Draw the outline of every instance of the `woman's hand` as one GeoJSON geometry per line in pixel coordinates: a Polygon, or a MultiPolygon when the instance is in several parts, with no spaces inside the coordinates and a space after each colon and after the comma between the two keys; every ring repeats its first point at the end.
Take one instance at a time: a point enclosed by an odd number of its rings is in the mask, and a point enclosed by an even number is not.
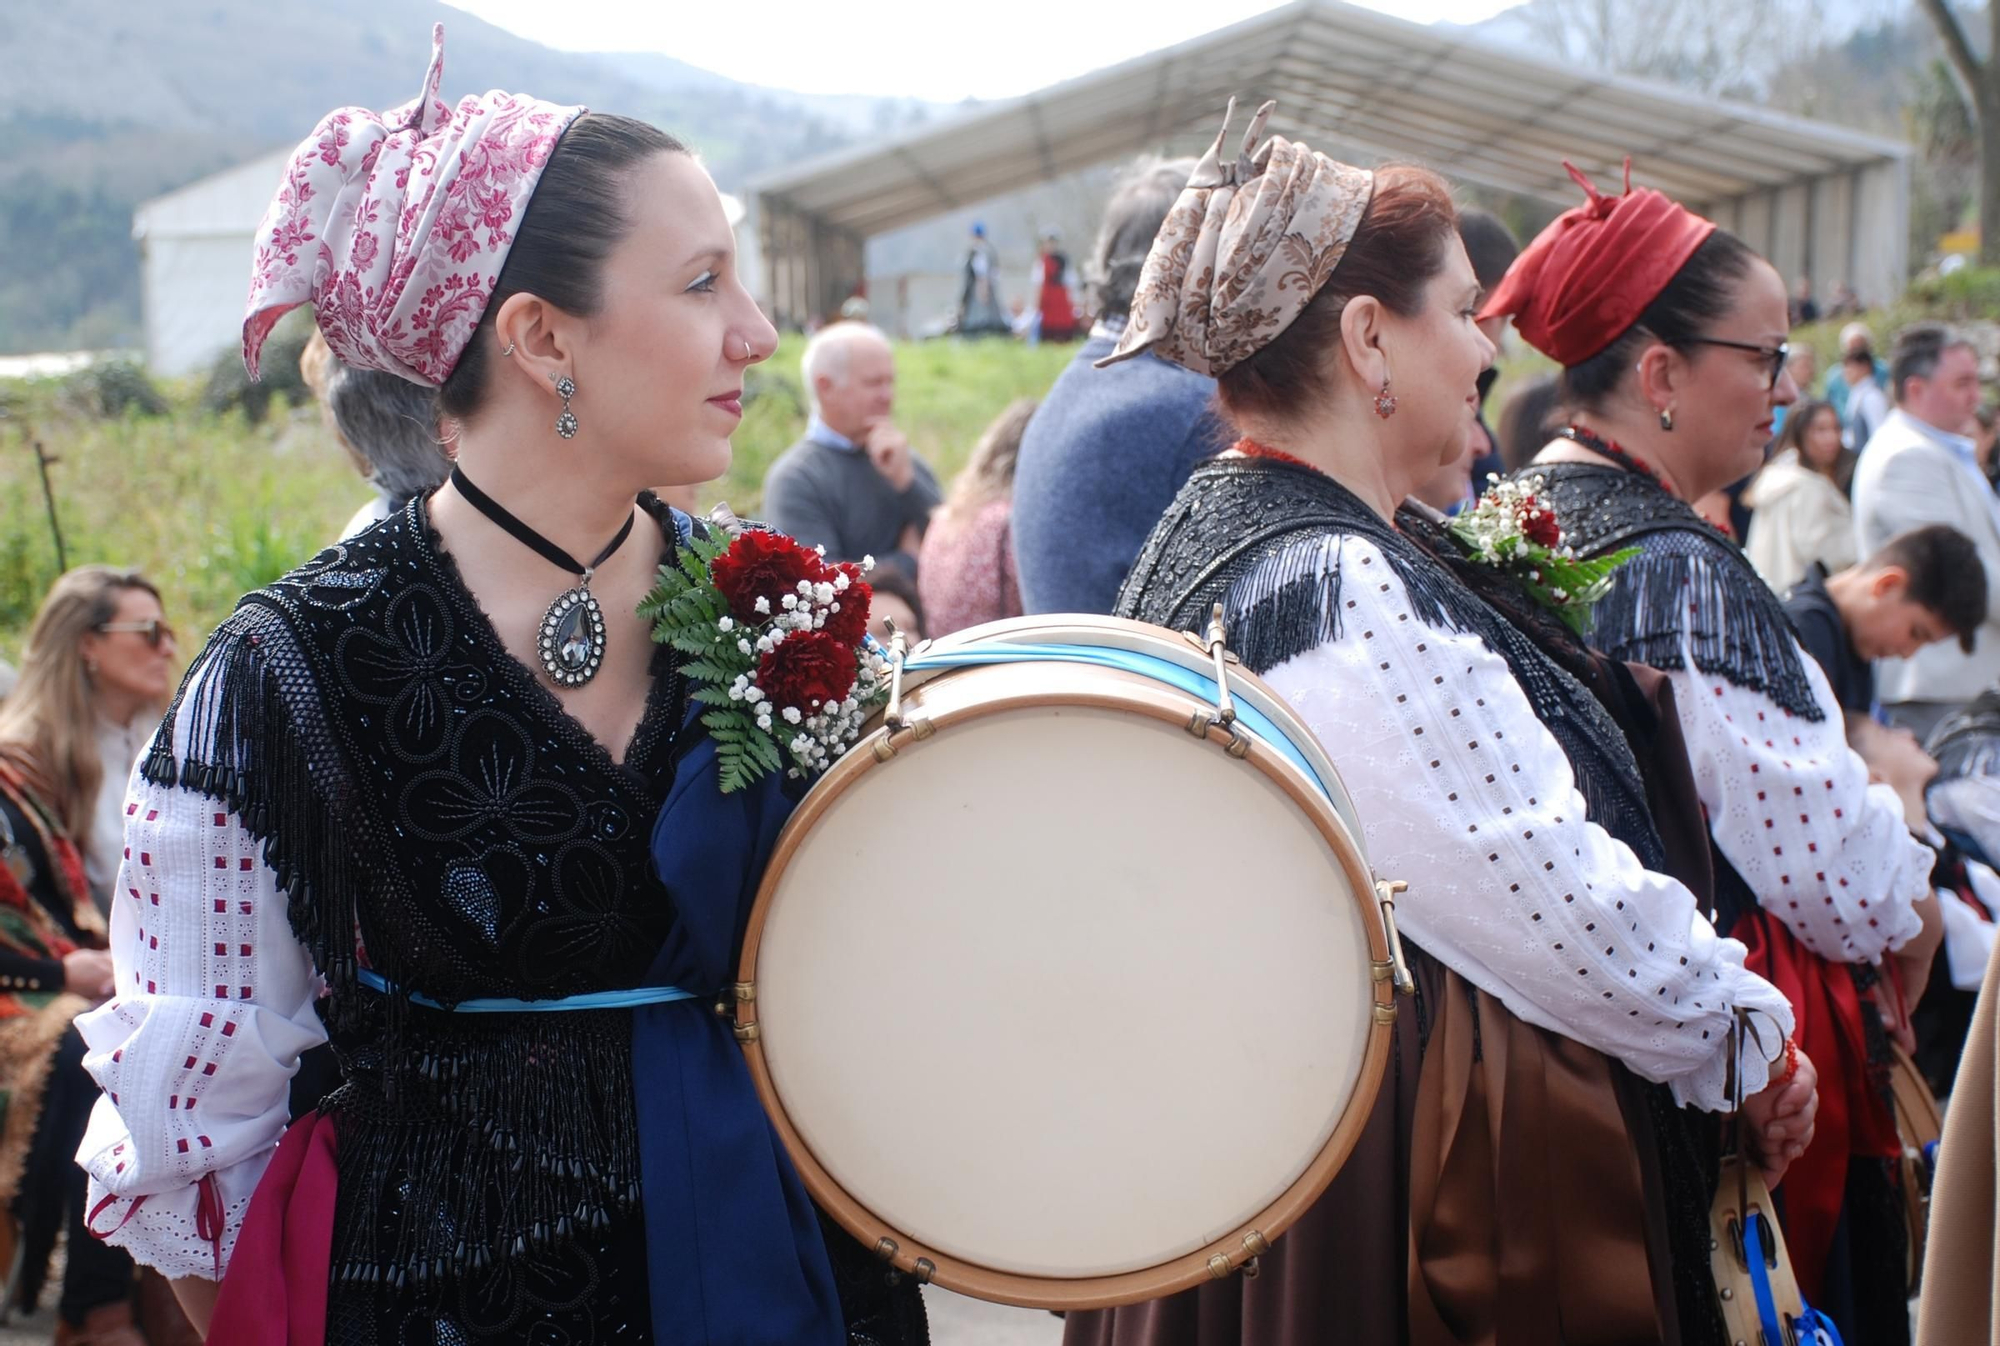
{"type": "Polygon", "coordinates": [[[1802,1155],[1812,1140],[1818,1103],[1816,1069],[1804,1052],[1796,1052],[1796,1067],[1789,1078],[1771,1085],[1745,1102],[1743,1120],[1745,1125],[1744,1142],[1750,1157],[1759,1165],[1768,1188],[1777,1188],[1791,1162],[1802,1155]]]}
{"type": "Polygon", "coordinates": [[[104,950],[80,949],[63,956],[62,963],[64,974],[64,990],[95,1001],[108,998],[114,990],[114,975],[112,955],[104,950]]]}

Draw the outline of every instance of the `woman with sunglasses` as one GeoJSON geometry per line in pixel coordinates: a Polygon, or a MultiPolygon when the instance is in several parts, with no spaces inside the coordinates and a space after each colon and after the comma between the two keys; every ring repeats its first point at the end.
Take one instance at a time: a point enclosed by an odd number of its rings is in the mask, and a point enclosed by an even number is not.
{"type": "Polygon", "coordinates": [[[1796,1044],[1820,1067],[1822,1103],[1813,1142],[1787,1172],[1782,1195],[1791,1258],[1809,1302],[1832,1313],[1849,1342],[1908,1341],[1900,1204],[1887,1160],[1901,1149],[1882,1090],[1887,1047],[1874,1001],[1900,1006],[1920,995],[1938,920],[1928,889],[1931,854],[1910,837],[1899,802],[1847,747],[1842,715],[1822,671],[1803,653],[1775,596],[1740,550],[1688,504],[1757,468],[1776,410],[1799,396],[1787,366],[1787,291],[1776,270],[1737,239],[1653,190],[1606,197],[1572,168],[1589,201],[1560,217],[1522,254],[1481,314],[1511,317],[1527,342],[1559,362],[1571,420],[1531,464],[1579,556],[1639,548],[1593,611],[1592,640],[1609,654],[1668,673],[1711,837],[1721,929],[1749,947],[1748,965],[1784,990],[1797,1016],[1796,1044]]]}
{"type": "MultiPolygon", "coordinates": [[[[84,1234],[84,1175],[72,1161],[97,1091],[80,1066],[84,1045],[71,1021],[111,992],[112,967],[101,906],[121,848],[119,817],[134,760],[171,689],[170,666],[176,649],[155,588],[138,573],[94,565],[75,569],[58,580],[34,620],[16,688],[0,709],[0,1089],[0,1226],[14,1219],[23,1257],[17,1288],[20,1307],[37,1299],[58,1230],[69,1232],[55,1340],[140,1346],[131,1311],[134,1271],[130,1256],[84,1234]]],[[[0,1267],[13,1261],[0,1236],[0,1267]]]]}

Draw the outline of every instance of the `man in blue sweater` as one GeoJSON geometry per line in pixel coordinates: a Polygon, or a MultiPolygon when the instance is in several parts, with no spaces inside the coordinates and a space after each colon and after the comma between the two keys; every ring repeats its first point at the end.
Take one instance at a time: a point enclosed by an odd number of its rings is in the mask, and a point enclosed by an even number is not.
{"type": "Polygon", "coordinates": [[[1024,608],[1029,613],[1111,613],[1119,586],[1150,532],[1196,463],[1225,449],[1234,436],[1213,405],[1214,382],[1148,354],[1100,371],[1092,366],[1113,351],[1154,238],[1195,165],[1192,159],[1165,161],[1149,157],[1130,168],[1112,193],[1088,272],[1098,315],[1088,339],[1055,383],[1028,425],[1019,453],[1012,518],[1014,548],[1024,608]]]}

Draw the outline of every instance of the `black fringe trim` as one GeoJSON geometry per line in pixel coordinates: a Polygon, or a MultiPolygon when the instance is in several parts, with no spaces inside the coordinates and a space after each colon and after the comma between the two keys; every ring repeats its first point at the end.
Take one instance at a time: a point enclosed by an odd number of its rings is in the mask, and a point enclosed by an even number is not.
{"type": "Polygon", "coordinates": [[[640,1172],[630,1074],[631,1016],[617,1011],[508,1016],[498,1023],[445,1022],[444,1012],[417,1009],[416,1040],[398,1100],[389,1103],[369,1052],[360,1053],[350,1067],[350,1079],[324,1106],[336,1120],[342,1196],[371,1194],[375,1213],[394,1217],[343,1220],[337,1224],[330,1271],[335,1285],[383,1285],[392,1290],[473,1276],[504,1260],[559,1254],[577,1235],[639,1219],[640,1172]]]}
{"type": "Polygon", "coordinates": [[[184,789],[226,806],[263,847],[263,855],[287,901],[293,932],[310,949],[338,1004],[350,1000],[357,985],[357,897],[370,877],[341,820],[350,816],[354,779],[331,746],[332,736],[311,692],[318,682],[286,617],[260,593],[247,596],[191,666],[139,770],[152,785],[184,789]],[[187,750],[177,757],[172,746],[181,717],[190,717],[187,750]]]}
{"type": "Polygon", "coordinates": [[[1615,468],[1562,463],[1534,466],[1517,475],[1541,476],[1569,542],[1583,556],[1597,556],[1634,544],[1642,551],[1614,574],[1609,592],[1592,609],[1590,634],[1600,647],[1617,658],[1666,670],[1684,670],[1683,634],[1697,670],[1766,696],[1782,708],[1809,722],[1822,722],[1826,713],[1814,694],[1795,631],[1778,598],[1735,545],[1652,481],[1615,468]]]}

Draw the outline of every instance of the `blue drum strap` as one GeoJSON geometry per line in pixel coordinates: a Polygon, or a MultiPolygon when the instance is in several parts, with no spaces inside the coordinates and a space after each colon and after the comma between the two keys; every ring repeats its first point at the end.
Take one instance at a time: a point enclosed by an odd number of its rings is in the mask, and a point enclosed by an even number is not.
{"type": "MultiPolygon", "coordinates": [[[[696,999],[696,993],[672,986],[645,986],[630,989],[596,992],[543,1000],[528,1000],[500,997],[468,999],[449,1006],[416,992],[402,992],[410,1002],[428,1008],[464,1013],[508,1013],[627,1009],[645,1005],[696,999]]],[[[384,994],[396,993],[397,989],[377,972],[363,968],[357,978],[363,986],[384,994]]]]}
{"type": "MultiPolygon", "coordinates": [[[[1765,1257],[1762,1231],[1765,1218],[1762,1214],[1749,1217],[1744,1229],[1745,1254],[1749,1267],[1761,1332],[1767,1346],[1787,1346],[1787,1340],[1782,1332],[1765,1257]]],[[[1796,1323],[1798,1346],[1844,1346],[1843,1340],[1833,1320],[1805,1305],[1796,1323]]]]}
{"type": "MultiPolygon", "coordinates": [[[[1088,664],[1134,673],[1175,687],[1208,702],[1214,703],[1220,693],[1213,678],[1157,656],[1112,647],[1080,645],[1009,643],[998,642],[928,649],[907,659],[904,666],[909,673],[948,668],[1024,662],[1055,662],[1088,664]]],[[[1330,801],[1332,792],[1285,732],[1254,706],[1239,698],[1236,702],[1237,720],[1305,774],[1330,801]]]]}

